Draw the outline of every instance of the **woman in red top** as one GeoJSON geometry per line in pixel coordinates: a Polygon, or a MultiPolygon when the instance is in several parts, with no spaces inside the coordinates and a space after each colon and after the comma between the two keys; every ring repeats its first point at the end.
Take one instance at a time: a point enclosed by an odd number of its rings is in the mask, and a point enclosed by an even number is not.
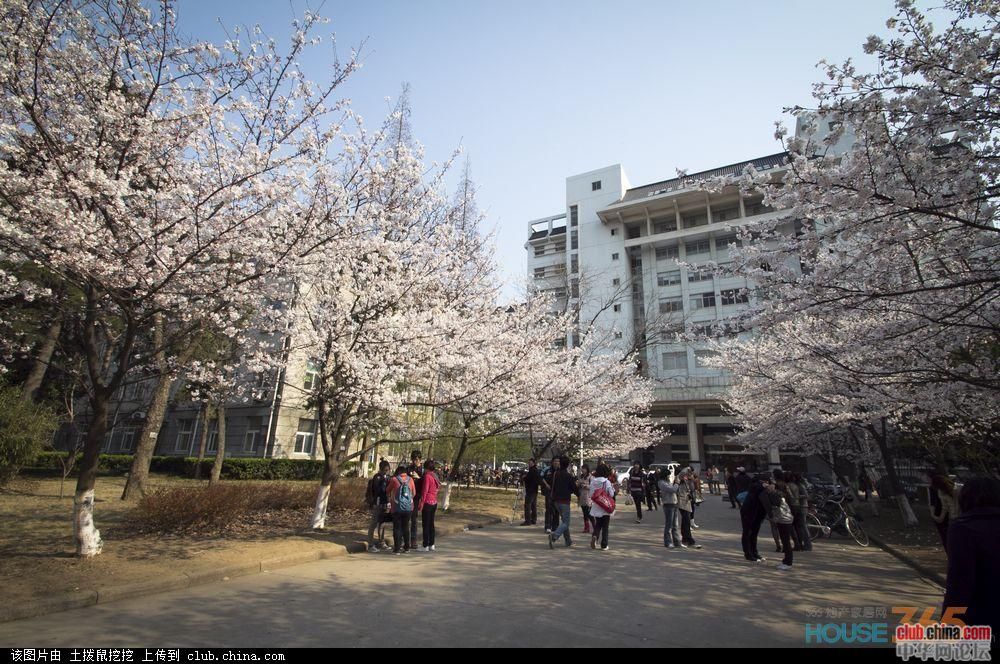
{"type": "Polygon", "coordinates": [[[436,465],[434,461],[429,460],[424,464],[425,472],[421,484],[417,508],[420,512],[422,517],[423,546],[417,551],[426,552],[435,550],[435,529],[434,520],[437,507],[437,500],[440,483],[435,471],[436,465]]]}

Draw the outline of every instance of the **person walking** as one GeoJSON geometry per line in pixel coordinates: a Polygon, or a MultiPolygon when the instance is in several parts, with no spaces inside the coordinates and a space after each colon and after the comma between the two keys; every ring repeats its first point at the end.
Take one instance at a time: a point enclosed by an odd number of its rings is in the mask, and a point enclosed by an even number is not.
{"type": "Polygon", "coordinates": [[[695,520],[696,508],[703,502],[702,483],[698,474],[690,465],[687,469],[692,494],[691,527],[698,530],[699,526],[695,520]]]}
{"type": "Polygon", "coordinates": [[[651,512],[655,511],[658,507],[657,502],[657,494],[658,490],[657,485],[657,479],[655,471],[650,470],[646,473],[644,473],[646,504],[647,510],[651,512]]]}
{"type": "Polygon", "coordinates": [[[548,467],[542,474],[541,490],[544,498],[545,508],[544,524],[546,534],[549,534],[558,527],[558,512],[554,506],[551,493],[552,485],[552,478],[555,471],[555,463],[558,457],[553,457],[548,467]]]}
{"type": "MultiPolygon", "coordinates": [[[[798,482],[798,476],[791,472],[785,472],[784,479],[787,493],[789,497],[789,505],[792,511],[793,519],[791,533],[794,551],[806,551],[805,541],[802,535],[805,529],[805,512],[801,505],[800,486],[798,482]]],[[[808,540],[808,535],[804,538],[808,540]]]]}
{"type": "Polygon", "coordinates": [[[424,472],[418,495],[417,508],[421,515],[422,523],[422,546],[417,551],[426,552],[435,551],[435,516],[437,508],[438,491],[440,487],[440,481],[435,471],[437,466],[433,460],[428,460],[424,465],[424,472]]]}
{"type": "Polygon", "coordinates": [[[726,468],[725,475],[725,484],[728,498],[732,509],[737,508],[734,473],[726,468]]]}
{"type": "Polygon", "coordinates": [[[629,477],[628,481],[630,494],[635,504],[637,514],[635,523],[641,523],[643,514],[642,511],[642,503],[644,499],[644,491],[645,479],[639,462],[635,462],[629,473],[629,477]]]}
{"type": "Polygon", "coordinates": [[[681,548],[681,540],[678,529],[678,521],[677,498],[678,489],[677,485],[669,481],[670,473],[665,469],[660,471],[658,482],[658,487],[660,491],[665,519],[663,542],[666,548],[681,548]]]}
{"type": "Polygon", "coordinates": [[[763,482],[753,482],[746,491],[740,510],[742,529],[742,545],[745,558],[749,561],[755,563],[763,563],[766,559],[759,554],[757,547],[757,540],[760,528],[767,515],[770,506],[769,502],[763,503],[760,497],[764,489],[764,484],[770,483],[770,479],[763,482]]]}
{"type": "Polygon", "coordinates": [[[588,464],[582,464],[581,471],[578,480],[578,486],[579,490],[578,501],[583,514],[584,526],[583,533],[590,533],[592,529],[593,521],[591,514],[592,503],[590,497],[590,488],[591,472],[588,464]]]}
{"type": "Polygon", "coordinates": [[[407,474],[406,467],[399,465],[389,482],[387,490],[393,522],[393,553],[397,555],[408,552],[411,547],[411,531],[409,525],[414,506],[416,487],[414,480],[407,474]]]}
{"type": "Polygon", "coordinates": [[[793,527],[797,526],[799,530],[799,538],[802,544],[803,551],[812,551],[812,540],[804,517],[808,514],[810,494],[808,485],[800,474],[794,473],[792,478],[798,487],[799,509],[798,513],[802,517],[793,527]]]}
{"type": "Polygon", "coordinates": [[[524,526],[535,525],[537,520],[537,499],[541,478],[537,468],[535,459],[531,458],[528,462],[528,468],[523,478],[524,494],[524,521],[519,525],[524,526]]]}
{"type": "Polygon", "coordinates": [[[692,533],[691,523],[691,519],[694,508],[694,502],[695,498],[690,474],[686,468],[680,475],[678,485],[677,498],[677,502],[681,523],[681,548],[687,548],[692,547],[698,549],[702,549],[701,545],[696,543],[692,533]]]}
{"type": "Polygon", "coordinates": [[[553,472],[551,490],[553,503],[560,518],[560,524],[551,534],[547,534],[549,549],[554,548],[554,543],[560,536],[564,537],[566,547],[573,546],[570,532],[571,504],[571,497],[578,492],[576,479],[569,473],[569,459],[564,456],[553,459],[554,472],[553,472]]]}
{"type": "Polygon", "coordinates": [[[932,518],[938,531],[943,547],[947,553],[947,538],[950,522],[959,516],[959,507],[957,497],[957,493],[954,482],[947,476],[939,472],[930,472],[930,486],[928,492],[928,499],[932,518]]]}
{"type": "Polygon", "coordinates": [[[600,464],[596,469],[595,474],[590,483],[590,496],[592,503],[591,514],[594,519],[594,531],[591,538],[591,548],[595,550],[599,542],[602,551],[609,551],[609,529],[610,519],[615,511],[615,503],[616,489],[609,477],[612,471],[606,464],[600,464]]]}

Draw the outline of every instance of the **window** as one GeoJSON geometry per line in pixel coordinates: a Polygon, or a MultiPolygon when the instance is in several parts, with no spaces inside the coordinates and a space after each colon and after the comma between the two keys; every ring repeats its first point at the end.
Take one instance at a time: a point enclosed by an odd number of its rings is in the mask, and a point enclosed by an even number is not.
{"type": "Polygon", "coordinates": [[[119,447],[121,452],[133,452],[135,448],[135,441],[137,432],[135,428],[130,427],[123,430],[119,447]]]}
{"type": "Polygon", "coordinates": [[[728,249],[729,245],[742,246],[736,234],[731,234],[718,237],[715,240],[717,250],[728,249]]]}
{"type": "Polygon", "coordinates": [[[674,271],[662,272],[657,275],[657,282],[658,286],[662,287],[676,285],[681,283],[681,275],[680,270],[672,270],[674,271]]]}
{"type": "Polygon", "coordinates": [[[654,233],[663,233],[675,231],[677,230],[677,222],[675,214],[667,217],[661,217],[652,219],[651,222],[654,228],[654,233]]]}
{"type": "Polygon", "coordinates": [[[303,387],[304,391],[311,391],[318,385],[319,371],[318,364],[313,360],[308,360],[306,366],[303,387]]]}
{"type": "Polygon", "coordinates": [[[668,313],[682,311],[683,309],[683,303],[681,298],[668,298],[659,300],[659,309],[660,313],[668,313]]]}
{"type": "Polygon", "coordinates": [[[540,257],[545,255],[545,250],[544,246],[536,246],[534,249],[534,256],[536,257],[540,257]]]}
{"type": "Polygon", "coordinates": [[[616,331],[614,335],[615,339],[622,339],[623,337],[623,333],[620,331],[616,331]]]}
{"type": "Polygon", "coordinates": [[[713,210],[712,216],[714,222],[722,222],[732,220],[739,218],[739,209],[738,205],[713,210]]]}
{"type": "Polygon", "coordinates": [[[617,253],[613,253],[611,257],[612,260],[615,261],[619,260],[619,253],[615,252],[617,253]]]}
{"type": "Polygon", "coordinates": [[[578,280],[574,280],[571,284],[571,298],[580,298],[579,284],[578,280]]]}
{"type": "Polygon", "coordinates": [[[744,201],[745,212],[747,216],[751,216],[763,214],[774,211],[771,207],[764,205],[762,197],[758,196],[757,197],[749,198],[744,201]]]}
{"type": "Polygon", "coordinates": [[[663,353],[663,369],[667,371],[687,370],[687,356],[686,352],[673,352],[671,353],[663,353]]]}
{"type": "Polygon", "coordinates": [[[713,351],[695,351],[695,358],[696,366],[700,368],[708,367],[710,361],[716,357],[717,353],[713,351]]]}
{"type": "Polygon", "coordinates": [[[707,212],[695,212],[682,215],[682,227],[686,229],[692,228],[708,224],[707,212]]]}
{"type": "Polygon", "coordinates": [[[688,283],[705,282],[710,282],[713,278],[713,273],[707,270],[688,270],[688,283]]]}
{"type": "Polygon", "coordinates": [[[579,261],[578,254],[571,254],[571,273],[579,273],[579,261]]]}
{"type": "Polygon", "coordinates": [[[626,235],[627,239],[635,239],[641,237],[642,233],[641,226],[638,225],[626,226],[626,235]]]}
{"type": "Polygon", "coordinates": [[[613,311],[616,312],[621,312],[621,304],[614,304],[613,307],[613,311]]]}
{"type": "Polygon", "coordinates": [[[611,229],[610,230],[611,236],[615,236],[618,234],[618,230],[617,228],[613,228],[611,229]]]}
{"type": "Polygon", "coordinates": [[[208,432],[206,449],[208,453],[213,453],[217,451],[218,439],[218,420],[213,420],[207,424],[211,427],[208,432]]]}
{"type": "Polygon", "coordinates": [[[664,246],[656,247],[656,260],[675,259],[679,257],[679,250],[678,245],[668,245],[664,246]]]}
{"type": "Polygon", "coordinates": [[[175,446],[175,451],[182,452],[188,452],[192,449],[194,429],[194,419],[181,419],[179,422],[179,430],[175,446]]]}
{"type": "Polygon", "coordinates": [[[295,441],[294,452],[311,455],[313,452],[315,439],[316,421],[309,419],[300,419],[297,432],[295,436],[295,441]]]}
{"type": "Polygon", "coordinates": [[[721,291],[721,297],[723,306],[729,305],[744,304],[748,304],[748,295],[744,292],[738,289],[730,289],[721,291]]]}
{"type": "Polygon", "coordinates": [[[533,274],[535,279],[541,279],[545,277],[545,267],[539,267],[534,269],[534,273],[533,274]]]}
{"type": "Polygon", "coordinates": [[[685,243],[686,256],[689,256],[710,253],[710,243],[708,239],[685,243]]]}
{"type": "Polygon", "coordinates": [[[621,282],[620,278],[614,278],[612,284],[613,282],[613,286],[620,286],[621,282]]]}
{"type": "Polygon", "coordinates": [[[570,206],[570,227],[578,227],[578,207],[574,205],[575,206],[570,206]]]}
{"type": "Polygon", "coordinates": [[[601,190],[601,181],[596,181],[592,182],[592,191],[596,191],[601,190]]]}
{"type": "Polygon", "coordinates": [[[707,292],[696,294],[691,296],[690,300],[691,308],[695,310],[706,308],[711,308],[715,307],[716,301],[714,292],[707,292]]]}
{"type": "Polygon", "coordinates": [[[571,231],[571,250],[578,250],[579,246],[578,237],[578,231],[571,231]]]}
{"type": "Polygon", "coordinates": [[[244,436],[243,452],[252,452],[256,451],[257,443],[261,436],[262,424],[262,417],[258,416],[247,417],[247,429],[244,436]]]}

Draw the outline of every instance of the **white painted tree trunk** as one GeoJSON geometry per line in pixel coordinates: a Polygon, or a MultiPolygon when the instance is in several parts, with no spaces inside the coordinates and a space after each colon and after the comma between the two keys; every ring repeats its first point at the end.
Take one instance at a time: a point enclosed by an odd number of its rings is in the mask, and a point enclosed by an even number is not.
{"type": "Polygon", "coordinates": [[[321,484],[317,496],[314,514],[312,518],[311,528],[315,530],[319,530],[324,529],[327,512],[328,503],[332,485],[328,484],[321,484]]]}
{"type": "Polygon", "coordinates": [[[442,503],[442,511],[448,511],[450,504],[450,499],[453,483],[449,481],[444,483],[444,487],[442,503]]]}
{"type": "Polygon", "coordinates": [[[905,527],[916,527],[918,524],[918,519],[913,511],[908,499],[905,494],[901,495],[897,495],[895,498],[899,507],[902,516],[905,527]]]}
{"type": "Polygon", "coordinates": [[[86,558],[92,557],[101,553],[103,545],[99,530],[95,529],[94,516],[95,491],[91,489],[86,491],[78,491],[75,496],[74,505],[74,534],[77,546],[77,555],[86,558]]]}

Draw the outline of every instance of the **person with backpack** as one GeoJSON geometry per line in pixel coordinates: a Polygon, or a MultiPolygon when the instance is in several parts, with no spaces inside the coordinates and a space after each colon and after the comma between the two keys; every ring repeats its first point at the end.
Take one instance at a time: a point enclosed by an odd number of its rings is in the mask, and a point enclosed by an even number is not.
{"type": "Polygon", "coordinates": [[[387,490],[388,484],[388,474],[390,466],[389,462],[383,459],[379,464],[379,471],[368,483],[366,491],[366,503],[370,512],[370,520],[368,532],[368,551],[374,553],[379,551],[380,546],[386,551],[389,547],[384,537],[384,516],[387,512],[388,506],[387,490]],[[378,530],[378,541],[374,538],[378,530]]]}
{"type": "Polygon", "coordinates": [[[591,548],[596,549],[599,541],[602,552],[609,550],[608,542],[610,518],[614,514],[616,506],[615,502],[616,488],[609,478],[612,471],[606,464],[600,464],[597,468],[593,477],[590,482],[591,514],[594,521],[594,529],[591,539],[591,548]]]}
{"type": "Polygon", "coordinates": [[[777,567],[778,571],[787,571],[792,569],[793,555],[791,540],[791,533],[794,517],[790,507],[791,499],[783,480],[778,480],[776,473],[774,481],[765,484],[765,490],[761,494],[761,500],[768,512],[767,516],[777,531],[780,539],[780,544],[784,557],[777,567]]]}
{"type": "Polygon", "coordinates": [[[397,555],[408,552],[411,546],[411,533],[409,525],[414,509],[416,486],[414,481],[407,472],[406,467],[399,465],[388,484],[387,491],[393,522],[393,553],[397,555]]]}
{"type": "Polygon", "coordinates": [[[436,466],[434,460],[428,460],[424,466],[424,473],[418,493],[417,510],[421,515],[422,523],[422,547],[416,550],[423,552],[435,551],[435,515],[437,508],[437,496],[440,485],[440,481],[435,472],[436,466]]]}

